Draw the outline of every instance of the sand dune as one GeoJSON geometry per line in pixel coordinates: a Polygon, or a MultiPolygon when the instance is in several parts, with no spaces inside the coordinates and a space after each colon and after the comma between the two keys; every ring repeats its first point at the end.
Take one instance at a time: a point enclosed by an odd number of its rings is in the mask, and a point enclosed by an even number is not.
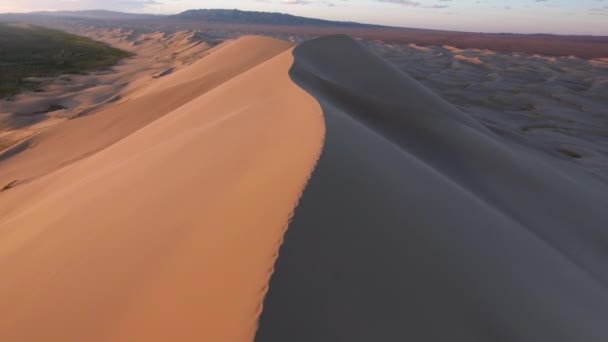
{"type": "MultiPolygon", "coordinates": [[[[251,68],[287,49],[289,45],[285,42],[275,41],[269,46],[257,47],[259,38],[253,39],[245,37],[236,42],[227,42],[215,53],[174,74],[156,80],[125,95],[123,99],[98,115],[85,116],[45,131],[12,148],[20,153],[4,163],[4,157],[0,154],[0,180],[30,181],[35,178],[90,155],[114,143],[153,121],[180,107],[210,90],[251,68]]],[[[9,149],[4,155],[13,155],[9,149]]]]}
{"type": "Polygon", "coordinates": [[[608,106],[608,65],[602,59],[586,60],[569,57],[555,57],[497,52],[473,49],[457,49],[447,46],[428,47],[424,50],[404,44],[388,44],[381,42],[368,42],[367,46],[399,68],[498,134],[536,152],[549,156],[565,167],[576,168],[587,172],[594,177],[608,181],[608,116],[605,111],[608,106]]]}
{"type": "Polygon", "coordinates": [[[210,82],[186,82],[191,94],[177,85],[164,91],[128,101],[105,112],[70,121],[27,141],[29,149],[1,161],[0,177],[39,174],[41,168],[67,161],[70,156],[87,151],[81,145],[102,150],[45,176],[0,193],[0,301],[5,309],[0,312],[0,337],[12,341],[251,341],[266,286],[286,224],[320,151],[324,130],[320,107],[314,99],[289,80],[288,72],[293,59],[286,43],[264,38],[245,38],[217,51],[219,59],[200,60],[216,75],[210,82]],[[239,53],[239,65],[221,63],[231,58],[235,46],[247,48],[239,53]],[[239,67],[240,75],[234,75],[231,67],[239,67]]]}
{"type": "MultiPolygon", "coordinates": [[[[608,338],[608,273],[607,184],[578,169],[570,168],[518,141],[496,134],[496,130],[448,102],[358,42],[340,35],[292,45],[271,38],[245,37],[210,47],[202,59],[173,68],[158,68],[104,108],[48,128],[0,154],[0,301],[6,309],[0,310],[0,338],[11,341],[410,341],[602,341],[608,338]]],[[[91,33],[128,45],[143,46],[166,35],[113,30],[91,33]]],[[[477,77],[466,68],[484,68],[485,59],[460,49],[451,62],[458,63],[464,77],[477,77]]],[[[433,54],[435,50],[413,46],[420,53],[433,54]]]]}
{"type": "Polygon", "coordinates": [[[607,187],[582,175],[558,170],[548,157],[543,158],[502,139],[350,39],[340,36],[303,43],[294,50],[295,62],[290,75],[322,104],[326,123],[326,138],[322,155],[287,232],[267,296],[256,341],[550,341],[601,341],[608,337],[608,273],[606,268],[608,240],[607,187]]]}
{"type": "Polygon", "coordinates": [[[131,30],[87,29],[81,28],[75,32],[134,53],[134,57],[123,60],[116,66],[108,70],[102,70],[86,75],[67,75],[51,78],[36,78],[39,91],[22,93],[8,100],[0,99],[0,142],[0,152],[24,139],[35,135],[48,127],[75,117],[89,114],[109,107],[116,102],[128,97],[133,92],[152,83],[155,77],[169,70],[176,71],[191,64],[206,54],[213,52],[217,41],[196,36],[196,32],[180,31],[170,34],[156,34],[150,33],[134,34],[131,30]]]}

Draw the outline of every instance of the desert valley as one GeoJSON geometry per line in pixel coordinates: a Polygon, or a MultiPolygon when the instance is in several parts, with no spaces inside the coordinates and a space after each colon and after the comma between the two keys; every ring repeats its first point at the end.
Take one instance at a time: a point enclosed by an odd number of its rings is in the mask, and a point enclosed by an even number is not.
{"type": "MultiPolygon", "coordinates": [[[[260,341],[602,341],[608,338],[608,112],[608,37],[544,35],[500,35],[407,29],[244,12],[191,12],[165,17],[101,11],[0,14],[0,26],[13,30],[49,29],[50,35],[69,34],[79,46],[95,47],[120,61],[76,73],[48,72],[10,82],[0,108],[0,341],[260,341]]],[[[18,63],[7,57],[11,39],[0,30],[0,71],[8,74],[18,63]]]]}

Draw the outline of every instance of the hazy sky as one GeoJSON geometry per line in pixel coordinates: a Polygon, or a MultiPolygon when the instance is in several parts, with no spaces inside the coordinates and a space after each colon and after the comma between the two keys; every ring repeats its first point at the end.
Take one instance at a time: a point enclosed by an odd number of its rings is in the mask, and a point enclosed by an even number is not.
{"type": "Polygon", "coordinates": [[[40,10],[60,10],[105,9],[121,11],[167,14],[195,8],[236,8],[246,10],[275,11],[313,17],[384,24],[398,26],[491,32],[530,32],[608,35],[608,0],[363,0],[0,0],[0,12],[22,12],[40,10]]]}

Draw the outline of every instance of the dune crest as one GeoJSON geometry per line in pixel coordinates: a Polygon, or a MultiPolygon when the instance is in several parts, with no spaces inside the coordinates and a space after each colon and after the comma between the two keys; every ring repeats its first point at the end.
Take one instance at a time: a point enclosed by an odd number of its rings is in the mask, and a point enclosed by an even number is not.
{"type": "Polygon", "coordinates": [[[62,124],[28,141],[29,148],[7,157],[0,164],[0,180],[32,178],[31,182],[19,184],[0,194],[0,300],[5,310],[0,311],[0,337],[12,341],[252,341],[264,293],[287,222],[320,152],[325,128],[319,103],[290,80],[288,71],[294,61],[288,44],[273,39],[249,37],[231,43],[191,67],[194,72],[177,72],[157,80],[164,85],[99,113],[62,124]]]}

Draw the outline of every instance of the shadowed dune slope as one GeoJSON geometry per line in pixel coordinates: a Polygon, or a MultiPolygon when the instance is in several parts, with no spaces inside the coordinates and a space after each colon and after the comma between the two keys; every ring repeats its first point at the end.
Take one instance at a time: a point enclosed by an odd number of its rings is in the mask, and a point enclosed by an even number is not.
{"type": "Polygon", "coordinates": [[[293,209],[321,151],[324,126],[320,105],[289,78],[288,72],[294,60],[287,44],[273,39],[249,37],[218,50],[215,58],[205,58],[189,72],[170,74],[171,86],[161,87],[104,111],[60,125],[29,141],[30,148],[5,158],[0,165],[0,176],[10,173],[20,180],[22,173],[40,177],[0,192],[0,340],[7,341],[252,341],[264,295],[282,237],[293,209]],[[81,157],[67,164],[65,158],[81,157]],[[208,77],[198,78],[211,69],[208,77]]]}
{"type": "Polygon", "coordinates": [[[344,37],[330,37],[303,43],[294,50],[295,61],[290,73],[293,80],[316,98],[323,108],[326,127],[325,143],[319,162],[304,192],[285,237],[270,284],[255,342],[312,341],[599,341],[608,340],[608,224],[608,188],[580,174],[563,171],[521,147],[508,144],[351,39],[344,37]]]}

